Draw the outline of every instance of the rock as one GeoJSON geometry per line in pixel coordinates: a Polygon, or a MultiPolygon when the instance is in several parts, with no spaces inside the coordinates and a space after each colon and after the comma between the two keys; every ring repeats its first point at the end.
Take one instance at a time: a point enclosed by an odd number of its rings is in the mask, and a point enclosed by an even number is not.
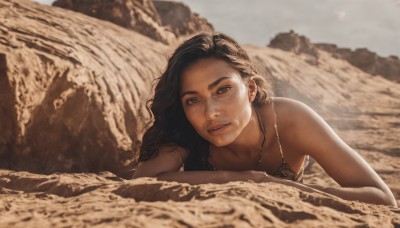
{"type": "Polygon", "coordinates": [[[372,52],[365,48],[359,48],[354,50],[354,51],[348,48],[340,48],[335,45],[330,44],[318,43],[320,44],[315,44],[318,48],[327,52],[331,54],[336,58],[342,59],[347,61],[356,67],[370,74],[375,75],[381,75],[388,79],[393,81],[400,82],[400,59],[396,56],[382,57],[378,55],[374,52],[372,52]]]}
{"type": "Polygon", "coordinates": [[[2,18],[0,25],[0,153],[1,166],[44,173],[61,172],[92,172],[108,170],[122,176],[126,175],[135,156],[147,116],[145,101],[149,96],[149,90],[152,80],[159,75],[166,62],[167,47],[133,31],[129,31],[113,24],[60,8],[44,6],[28,1],[12,0],[0,2],[0,14],[2,18]]]}
{"type": "Polygon", "coordinates": [[[273,38],[268,46],[274,48],[278,48],[283,50],[292,52],[296,54],[306,54],[312,56],[314,59],[314,64],[316,64],[318,60],[318,49],[311,43],[309,39],[304,36],[299,35],[293,31],[292,30],[288,33],[280,33],[273,38]]]}
{"type": "Polygon", "coordinates": [[[188,7],[181,3],[169,1],[134,0],[114,0],[110,1],[88,0],[84,1],[64,0],[57,0],[52,5],[64,8],[83,13],[87,15],[111,22],[126,28],[136,31],[157,41],[167,44],[172,44],[177,42],[177,38],[182,35],[187,35],[204,31],[213,31],[212,25],[207,22],[207,20],[192,12],[188,7]]]}
{"type": "Polygon", "coordinates": [[[313,43],[307,38],[298,34],[293,31],[286,33],[280,33],[273,38],[268,46],[273,48],[277,48],[297,54],[304,54],[310,56],[309,63],[314,64],[318,64],[319,51],[324,51],[330,53],[333,57],[344,60],[363,71],[369,74],[383,76],[388,79],[396,82],[400,82],[400,62],[399,58],[395,56],[381,57],[365,48],[359,48],[354,50],[354,51],[348,48],[340,48],[333,44],[317,43],[313,43]]]}
{"type": "Polygon", "coordinates": [[[167,44],[175,41],[175,37],[174,34],[162,27],[160,18],[151,0],[114,0],[110,1],[88,0],[84,1],[64,0],[57,0],[52,4],[55,6],[64,8],[79,12],[94,17],[114,23],[121,26],[138,32],[153,39],[161,42],[167,44]]]}
{"type": "Polygon", "coordinates": [[[206,19],[201,17],[197,14],[192,12],[187,6],[182,3],[173,1],[155,0],[153,2],[158,12],[161,19],[162,25],[167,27],[178,37],[184,35],[188,35],[200,32],[209,32],[214,31],[213,27],[206,19]]]}

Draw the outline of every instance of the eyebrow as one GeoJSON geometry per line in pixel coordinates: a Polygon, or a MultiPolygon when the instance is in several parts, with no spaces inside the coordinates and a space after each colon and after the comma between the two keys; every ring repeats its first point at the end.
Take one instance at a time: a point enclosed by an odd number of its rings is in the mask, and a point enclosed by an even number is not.
{"type": "MultiPolygon", "coordinates": [[[[216,86],[221,82],[226,79],[229,79],[230,77],[225,76],[220,78],[208,85],[208,90],[210,90],[216,86]]],[[[197,92],[195,91],[186,91],[182,93],[181,96],[182,97],[188,94],[197,94],[197,92]]]]}

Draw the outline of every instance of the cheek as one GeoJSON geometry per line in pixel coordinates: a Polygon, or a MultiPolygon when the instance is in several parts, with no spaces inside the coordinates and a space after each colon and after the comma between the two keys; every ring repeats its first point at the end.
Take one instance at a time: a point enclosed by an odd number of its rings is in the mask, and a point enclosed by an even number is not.
{"type": "Polygon", "coordinates": [[[230,102],[230,108],[231,112],[236,120],[238,125],[242,127],[246,125],[249,121],[251,117],[252,109],[252,105],[250,102],[246,91],[240,91],[234,98],[234,102],[230,102]]]}
{"type": "Polygon", "coordinates": [[[197,132],[199,132],[198,131],[202,125],[203,121],[200,114],[201,113],[199,109],[198,111],[198,108],[194,108],[192,107],[190,108],[184,108],[184,112],[189,122],[197,132]]]}

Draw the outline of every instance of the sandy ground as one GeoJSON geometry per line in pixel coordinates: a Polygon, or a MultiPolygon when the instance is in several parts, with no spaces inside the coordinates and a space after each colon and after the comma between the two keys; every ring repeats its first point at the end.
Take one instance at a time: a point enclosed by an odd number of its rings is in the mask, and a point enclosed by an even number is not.
{"type": "Polygon", "coordinates": [[[173,182],[162,182],[147,178],[132,180],[123,180],[108,172],[97,174],[62,174],[40,175],[24,172],[16,172],[0,170],[0,179],[1,186],[0,227],[78,227],[91,226],[109,227],[113,226],[120,227],[225,227],[306,226],[349,226],[396,227],[400,225],[400,210],[386,207],[346,201],[323,194],[302,192],[294,188],[272,183],[257,184],[246,182],[233,182],[222,185],[209,184],[199,185],[180,184],[173,182]]]}

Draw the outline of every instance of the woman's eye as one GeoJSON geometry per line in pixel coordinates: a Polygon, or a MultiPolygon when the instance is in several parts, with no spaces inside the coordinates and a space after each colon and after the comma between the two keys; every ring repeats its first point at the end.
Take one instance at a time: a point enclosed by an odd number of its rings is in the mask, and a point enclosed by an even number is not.
{"type": "Polygon", "coordinates": [[[185,100],[185,104],[187,105],[191,105],[197,103],[198,101],[198,99],[196,98],[189,98],[185,100]]]}
{"type": "Polygon", "coordinates": [[[231,89],[231,87],[229,86],[225,86],[220,88],[219,88],[216,93],[218,94],[222,94],[225,93],[231,89]]]}

